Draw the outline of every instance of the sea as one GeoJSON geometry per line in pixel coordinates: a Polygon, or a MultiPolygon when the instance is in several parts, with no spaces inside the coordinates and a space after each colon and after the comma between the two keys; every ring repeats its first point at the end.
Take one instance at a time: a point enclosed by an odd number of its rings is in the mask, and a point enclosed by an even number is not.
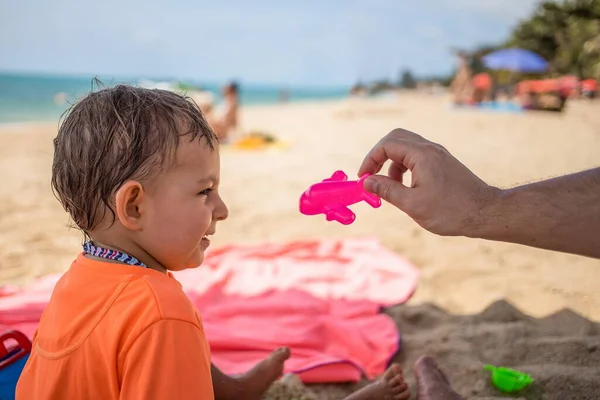
{"type": "MultiPolygon", "coordinates": [[[[0,72],[0,123],[11,123],[47,121],[57,121],[73,102],[93,90],[98,90],[98,85],[93,83],[94,77],[102,82],[103,88],[122,83],[126,83],[146,87],[167,88],[182,92],[180,83],[187,87],[193,86],[212,93],[217,103],[221,101],[221,87],[225,82],[219,84],[188,81],[178,81],[173,79],[157,78],[145,78],[85,76],[36,75],[32,74],[0,72]]],[[[280,85],[245,84],[240,81],[240,101],[242,106],[247,105],[273,104],[280,101],[283,89],[288,102],[328,100],[337,99],[347,96],[348,87],[287,87],[280,85]]]]}

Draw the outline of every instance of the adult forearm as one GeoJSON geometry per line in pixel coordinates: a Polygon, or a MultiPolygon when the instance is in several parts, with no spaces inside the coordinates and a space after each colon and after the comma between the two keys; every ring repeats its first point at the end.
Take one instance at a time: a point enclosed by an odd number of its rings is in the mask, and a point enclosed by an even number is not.
{"type": "Polygon", "coordinates": [[[594,169],[500,191],[487,205],[481,209],[474,226],[469,235],[480,238],[521,244],[546,249],[600,258],[600,168],[594,169]]]}

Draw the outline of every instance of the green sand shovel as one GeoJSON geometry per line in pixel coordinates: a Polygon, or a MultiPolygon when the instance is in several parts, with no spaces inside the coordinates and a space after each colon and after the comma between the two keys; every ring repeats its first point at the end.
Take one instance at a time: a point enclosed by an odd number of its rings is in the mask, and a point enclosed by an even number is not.
{"type": "Polygon", "coordinates": [[[522,390],[528,386],[534,381],[532,377],[519,371],[503,367],[496,367],[492,365],[485,365],[484,369],[491,372],[491,378],[492,382],[496,388],[504,392],[511,393],[522,390]]]}

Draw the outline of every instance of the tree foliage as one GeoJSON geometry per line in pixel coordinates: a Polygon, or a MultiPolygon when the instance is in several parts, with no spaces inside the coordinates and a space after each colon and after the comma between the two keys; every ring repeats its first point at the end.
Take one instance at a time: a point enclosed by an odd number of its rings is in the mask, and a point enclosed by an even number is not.
{"type": "Polygon", "coordinates": [[[540,4],[531,17],[521,22],[517,25],[505,46],[524,48],[536,52],[550,62],[552,73],[558,75],[572,74],[583,78],[600,78],[600,0],[565,0],[561,1],[546,1],[540,4]]]}
{"type": "Polygon", "coordinates": [[[575,75],[582,79],[589,78],[600,79],[600,0],[558,0],[541,2],[529,18],[522,20],[513,30],[509,38],[504,42],[496,45],[490,44],[480,45],[467,52],[470,57],[470,66],[473,73],[478,73],[486,70],[480,58],[491,52],[502,48],[515,47],[531,50],[550,62],[552,75],[575,75]]]}

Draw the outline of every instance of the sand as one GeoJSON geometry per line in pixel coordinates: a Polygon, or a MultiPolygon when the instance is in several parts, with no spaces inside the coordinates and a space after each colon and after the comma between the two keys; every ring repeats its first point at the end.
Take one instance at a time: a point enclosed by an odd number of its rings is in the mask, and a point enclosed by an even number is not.
{"type": "MultiPolygon", "coordinates": [[[[385,310],[396,322],[402,334],[400,351],[393,361],[402,364],[412,395],[416,398],[416,381],[411,368],[414,363],[422,354],[429,354],[435,358],[452,383],[456,391],[466,399],[500,399],[597,400],[600,395],[600,326],[569,310],[563,310],[541,319],[536,319],[526,315],[505,301],[497,301],[480,313],[462,316],[452,315],[431,304],[424,304],[415,306],[401,305],[385,310]],[[529,374],[534,378],[534,383],[523,391],[512,395],[500,392],[490,382],[490,374],[482,368],[486,364],[510,367],[529,374]]],[[[278,383],[270,390],[268,400],[298,398],[301,393],[305,399],[340,399],[363,385],[320,385],[307,388],[299,385],[289,386],[278,383]],[[297,397],[281,396],[284,394],[292,394],[297,397]]]]}
{"type": "MultiPolygon", "coordinates": [[[[600,261],[516,245],[463,238],[440,237],[427,232],[387,203],[377,211],[364,204],[356,204],[357,221],[350,226],[327,222],[323,218],[302,216],[297,209],[298,196],[306,187],[340,169],[353,176],[366,152],[381,137],[396,126],[410,129],[444,145],[477,174],[490,183],[505,187],[598,166],[600,144],[600,103],[572,102],[564,114],[536,113],[518,115],[448,109],[447,98],[405,92],[396,98],[352,102],[344,101],[245,107],[241,119],[244,129],[270,132],[292,143],[289,149],[264,152],[242,152],[224,148],[222,154],[222,194],[229,207],[231,217],[219,226],[212,246],[233,243],[246,243],[316,237],[378,236],[386,246],[404,256],[421,269],[423,278],[409,305],[418,305],[428,302],[456,314],[478,313],[497,300],[506,299],[528,315],[541,318],[566,307],[594,321],[600,320],[600,261]]],[[[44,274],[64,271],[80,248],[82,237],[77,231],[67,229],[68,218],[52,194],[49,186],[52,157],[52,140],[56,133],[57,122],[0,126],[0,284],[21,284],[44,274]]],[[[519,334],[510,335],[513,324],[495,324],[494,329],[508,331],[495,347],[501,352],[519,344],[519,334]]],[[[480,361],[484,353],[473,350],[468,359],[480,361]]],[[[465,338],[467,327],[458,324],[456,336],[465,338]]],[[[434,342],[440,325],[425,334],[434,342]]],[[[469,340],[456,340],[457,346],[468,347],[469,340]]],[[[516,363],[529,362],[514,358],[516,363]]]]}

